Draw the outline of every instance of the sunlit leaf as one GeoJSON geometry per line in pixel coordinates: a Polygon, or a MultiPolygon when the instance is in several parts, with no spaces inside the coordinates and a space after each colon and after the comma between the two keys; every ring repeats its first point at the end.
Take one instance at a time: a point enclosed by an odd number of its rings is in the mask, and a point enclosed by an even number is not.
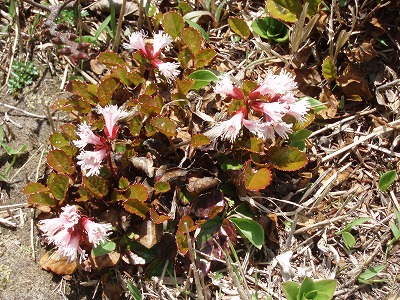
{"type": "Polygon", "coordinates": [[[230,218],[230,220],[234,223],[240,234],[247,238],[257,249],[261,249],[264,243],[264,231],[262,226],[258,223],[250,219],[246,218],[230,218]]]}
{"type": "Polygon", "coordinates": [[[29,182],[24,188],[22,192],[25,194],[30,194],[40,192],[47,192],[48,190],[48,188],[47,187],[40,183],[34,182],[29,182]]]}
{"type": "Polygon", "coordinates": [[[151,119],[151,125],[161,132],[168,136],[174,136],[176,133],[176,126],[174,122],[168,118],[166,117],[155,117],[151,119]]]}
{"type": "Polygon", "coordinates": [[[302,11],[302,6],[299,2],[298,0],[267,0],[266,3],[266,7],[268,10],[271,16],[278,19],[289,22],[295,22],[297,19],[297,15],[300,15],[302,11]]]}
{"type": "Polygon", "coordinates": [[[308,161],[306,154],[295,147],[289,146],[287,147],[275,146],[271,147],[269,151],[271,156],[271,160],[274,167],[280,170],[285,171],[294,171],[298,170],[306,165],[308,161]]]}
{"type": "Polygon", "coordinates": [[[244,177],[244,183],[247,190],[254,191],[258,191],[265,188],[270,184],[272,179],[272,175],[271,171],[267,168],[265,168],[253,169],[251,165],[251,161],[248,161],[245,166],[243,171],[244,177]]]}
{"type": "Polygon", "coordinates": [[[191,73],[188,77],[190,79],[196,80],[194,84],[191,88],[195,90],[197,90],[203,87],[208,85],[212,82],[218,82],[218,78],[216,74],[217,72],[213,70],[209,70],[203,69],[205,70],[197,70],[191,73]]]}
{"type": "Polygon", "coordinates": [[[156,224],[161,224],[170,219],[170,216],[162,214],[159,214],[155,209],[151,208],[149,209],[150,215],[150,217],[152,221],[156,224]]]}
{"type": "Polygon", "coordinates": [[[397,178],[397,174],[396,170],[390,170],[382,175],[379,180],[378,184],[379,188],[382,192],[386,192],[387,190],[397,178]]]}
{"type": "Polygon", "coordinates": [[[30,195],[27,200],[28,203],[30,204],[34,204],[48,206],[53,206],[57,204],[59,202],[50,196],[48,193],[38,192],[40,193],[35,193],[30,195]]]}
{"type": "Polygon", "coordinates": [[[231,17],[228,19],[228,23],[232,31],[233,31],[237,34],[243,38],[247,39],[250,35],[250,30],[247,24],[243,19],[236,17],[231,17]]]}
{"type": "Polygon", "coordinates": [[[50,143],[57,149],[61,149],[61,148],[66,146],[70,146],[70,141],[66,139],[66,137],[60,132],[54,132],[49,138],[50,143]]]}
{"type": "Polygon", "coordinates": [[[191,141],[191,146],[196,148],[199,147],[207,145],[209,145],[211,141],[210,138],[202,134],[195,134],[197,135],[193,135],[191,141]]]}
{"type": "Polygon", "coordinates": [[[377,275],[385,269],[385,266],[383,265],[379,265],[377,266],[371,267],[367,269],[362,273],[360,275],[358,278],[358,281],[363,284],[370,284],[376,282],[384,282],[385,280],[378,279],[374,279],[377,275]]]}
{"type": "Polygon", "coordinates": [[[215,50],[211,49],[202,49],[195,55],[194,62],[196,68],[200,68],[204,67],[210,63],[214,58],[216,55],[216,54],[215,50]]]}
{"type": "Polygon", "coordinates": [[[253,21],[251,27],[255,33],[266,39],[271,39],[277,42],[284,42],[288,40],[289,36],[289,31],[285,24],[276,19],[269,17],[260,18],[253,21]]]}
{"type": "Polygon", "coordinates": [[[92,176],[88,177],[84,176],[83,179],[83,184],[86,189],[97,198],[99,199],[103,198],[107,195],[109,190],[108,187],[106,180],[99,176],[92,176]]]}
{"type": "Polygon", "coordinates": [[[75,170],[75,166],[70,158],[66,155],[64,151],[60,150],[53,150],[48,153],[47,158],[47,162],[51,168],[52,167],[55,170],[60,173],[64,173],[68,175],[70,175],[74,174],[75,170]]]}
{"type": "Polygon", "coordinates": [[[356,241],[353,235],[349,232],[345,231],[346,232],[342,232],[342,237],[345,245],[347,249],[352,249],[356,243],[356,241]]]}
{"type": "Polygon", "coordinates": [[[56,200],[64,200],[67,193],[67,191],[69,187],[69,178],[67,175],[61,174],[56,174],[49,184],[48,186],[50,191],[56,200]]]}
{"type": "Polygon", "coordinates": [[[179,13],[175,12],[169,12],[165,14],[164,14],[162,22],[163,27],[166,33],[167,33],[174,39],[180,36],[180,32],[184,27],[184,21],[182,17],[179,13]]]}
{"type": "Polygon", "coordinates": [[[98,102],[96,95],[93,94],[89,92],[87,88],[87,84],[82,82],[78,80],[74,80],[70,81],[66,88],[68,91],[74,94],[82,97],[82,99],[83,99],[89,103],[94,104],[98,102]]]}
{"type": "Polygon", "coordinates": [[[136,199],[142,202],[146,201],[148,198],[148,191],[146,187],[142,184],[136,183],[138,184],[132,184],[127,192],[126,197],[130,199],[136,199]]]}
{"type": "Polygon", "coordinates": [[[114,92],[118,86],[119,82],[116,78],[112,77],[105,77],[107,78],[103,78],[98,87],[97,92],[98,99],[101,106],[105,106],[105,105],[110,103],[112,97],[114,92]]]}
{"type": "Polygon", "coordinates": [[[127,282],[127,287],[130,293],[130,294],[134,300],[141,300],[143,299],[141,294],[138,288],[131,283],[132,282],[127,282]]]}
{"type": "Polygon", "coordinates": [[[123,58],[120,57],[117,53],[113,52],[102,52],[98,55],[97,60],[98,62],[103,64],[107,66],[108,68],[115,67],[119,65],[123,66],[127,64],[126,63],[123,58]]]}
{"type": "Polygon", "coordinates": [[[195,29],[191,27],[189,27],[181,31],[181,37],[182,41],[186,44],[192,53],[195,54],[200,50],[202,41],[199,32],[195,29]]]}
{"type": "Polygon", "coordinates": [[[114,242],[110,241],[100,242],[95,248],[92,249],[92,253],[94,257],[97,257],[105,255],[115,250],[116,249],[116,245],[114,242]]]}
{"type": "Polygon", "coordinates": [[[127,211],[140,217],[144,220],[146,217],[146,215],[149,210],[148,206],[144,203],[136,199],[128,199],[123,203],[124,207],[127,211]]]}
{"type": "Polygon", "coordinates": [[[168,182],[164,182],[160,181],[156,183],[155,182],[154,189],[156,193],[157,194],[161,193],[165,193],[169,191],[170,191],[171,188],[169,183],[168,182]]]}
{"type": "Polygon", "coordinates": [[[329,56],[327,57],[326,57],[322,64],[322,73],[325,79],[329,82],[334,81],[337,77],[337,72],[333,61],[331,57],[329,56]]]}

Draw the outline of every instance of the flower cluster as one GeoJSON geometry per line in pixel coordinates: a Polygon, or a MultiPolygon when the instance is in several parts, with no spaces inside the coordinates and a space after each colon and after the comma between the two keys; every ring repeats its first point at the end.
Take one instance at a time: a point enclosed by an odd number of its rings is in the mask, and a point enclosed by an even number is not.
{"type": "Polygon", "coordinates": [[[310,103],[305,99],[299,100],[294,96],[294,92],[297,86],[292,75],[284,70],[277,75],[272,73],[268,73],[264,81],[249,93],[247,98],[239,88],[233,85],[230,79],[227,75],[223,76],[214,89],[216,93],[228,96],[234,99],[244,100],[246,107],[239,108],[230,119],[225,121],[215,123],[213,127],[204,134],[214,140],[220,137],[223,140],[228,140],[233,143],[239,134],[242,126],[246,127],[252,133],[262,139],[275,139],[275,133],[284,138],[288,138],[288,133],[292,132],[292,125],[285,122],[282,118],[287,115],[293,116],[299,122],[304,122],[306,116],[310,108],[310,103]]]}
{"type": "Polygon", "coordinates": [[[80,215],[75,206],[67,205],[62,208],[63,211],[58,218],[48,219],[39,221],[39,227],[48,242],[56,246],[59,257],[66,257],[68,261],[75,261],[79,255],[80,262],[86,258],[85,251],[81,248],[80,243],[87,242],[91,244],[95,247],[101,242],[104,242],[110,233],[112,227],[111,224],[100,224],[93,221],[90,218],[80,215]]]}
{"type": "Polygon", "coordinates": [[[134,50],[139,51],[142,56],[150,61],[152,66],[158,69],[161,74],[168,80],[170,80],[179,75],[180,71],[178,69],[180,64],[173,62],[164,62],[158,58],[161,56],[161,50],[166,47],[172,42],[172,38],[167,34],[166,34],[161,31],[154,35],[153,44],[150,46],[146,45],[145,40],[147,36],[143,31],[139,31],[131,34],[129,39],[129,43],[123,43],[123,47],[128,50],[134,50]]]}
{"type": "Polygon", "coordinates": [[[104,127],[104,132],[108,140],[94,133],[86,123],[79,124],[78,127],[77,133],[80,139],[73,142],[81,151],[77,157],[78,159],[78,165],[80,165],[82,170],[86,170],[86,176],[97,175],[100,173],[100,169],[103,161],[109,154],[109,146],[108,141],[112,141],[116,138],[119,128],[120,127],[116,124],[118,120],[126,116],[127,112],[115,105],[108,105],[103,108],[98,105],[96,109],[98,113],[103,115],[105,124],[104,127]],[[95,149],[91,151],[84,150],[87,145],[92,145],[95,149]]]}

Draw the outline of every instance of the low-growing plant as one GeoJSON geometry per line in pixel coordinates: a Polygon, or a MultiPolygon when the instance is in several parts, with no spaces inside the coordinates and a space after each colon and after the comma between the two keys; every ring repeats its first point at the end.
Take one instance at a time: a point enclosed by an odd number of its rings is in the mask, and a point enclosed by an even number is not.
{"type": "MultiPolygon", "coordinates": [[[[272,183],[274,170],[295,171],[305,166],[308,160],[306,154],[294,146],[287,146],[289,135],[305,128],[314,118],[313,107],[321,104],[309,98],[297,99],[294,94],[297,87],[292,74],[288,70],[268,71],[262,82],[244,80],[241,85],[235,85],[229,75],[211,76],[217,72],[194,73],[206,67],[216,55],[215,51],[204,46],[204,41],[200,33],[192,27],[185,27],[185,22],[178,12],[170,12],[163,15],[161,22],[165,31],[154,32],[152,41],[148,40],[146,31],[134,32],[122,47],[132,52],[131,61],[127,61],[114,52],[101,52],[95,60],[108,70],[98,84],[88,84],[75,80],[70,82],[67,88],[74,96],[57,100],[50,106],[73,117],[71,123],[64,124],[49,138],[52,148],[47,157],[48,171],[42,182],[29,182],[24,189],[28,203],[43,212],[39,226],[48,243],[53,245],[55,253],[46,257],[65,261],[64,267],[56,268],[46,260],[41,266],[62,275],[74,273],[80,264],[85,266],[84,270],[101,270],[120,265],[144,265],[146,278],[176,271],[174,263],[179,257],[194,259],[197,269],[205,275],[213,268],[214,259],[224,260],[240,234],[259,250],[264,245],[264,232],[253,216],[242,217],[237,209],[240,204],[240,197],[254,191],[261,191],[272,183]],[[193,102],[188,93],[194,93],[213,81],[218,81],[213,91],[222,104],[219,110],[193,102]],[[168,47],[173,47],[177,53],[177,60],[169,55],[168,47]],[[193,258],[189,249],[192,245],[197,255],[193,258]]],[[[131,285],[130,292],[136,295],[136,291],[131,285]]]]}
{"type": "Polygon", "coordinates": [[[8,87],[11,93],[15,93],[22,90],[25,87],[32,84],[34,79],[39,75],[38,70],[34,62],[29,61],[23,62],[15,59],[12,65],[11,75],[8,83],[8,87]]]}
{"type": "Polygon", "coordinates": [[[341,235],[346,248],[350,250],[355,246],[356,242],[355,238],[350,232],[353,227],[357,226],[369,221],[371,219],[367,217],[363,217],[365,218],[359,218],[352,221],[348,224],[343,229],[336,233],[341,235]]]}
{"type": "Polygon", "coordinates": [[[300,286],[298,283],[290,281],[284,282],[282,285],[283,290],[287,299],[290,300],[301,300],[305,299],[310,300],[328,300],[332,299],[337,285],[337,281],[329,279],[327,280],[314,280],[306,276],[300,286]]]}

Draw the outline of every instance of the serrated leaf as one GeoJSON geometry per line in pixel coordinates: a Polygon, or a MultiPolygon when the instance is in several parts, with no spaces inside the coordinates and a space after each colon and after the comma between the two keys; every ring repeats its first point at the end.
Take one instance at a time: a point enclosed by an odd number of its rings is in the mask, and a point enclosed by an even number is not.
{"type": "Polygon", "coordinates": [[[123,190],[127,190],[129,187],[129,180],[127,178],[123,177],[122,176],[119,180],[118,185],[119,189],[123,190]]]}
{"type": "Polygon", "coordinates": [[[146,215],[149,210],[148,206],[144,203],[136,199],[129,199],[125,201],[123,205],[124,205],[125,210],[140,217],[144,220],[146,217],[146,215]]]}
{"type": "Polygon", "coordinates": [[[209,145],[211,141],[210,138],[202,134],[195,134],[197,135],[193,135],[191,141],[191,146],[196,148],[199,147],[207,145],[209,145]]]}
{"type": "Polygon", "coordinates": [[[271,16],[278,19],[289,22],[295,22],[297,19],[297,15],[300,15],[302,11],[302,7],[298,0],[267,0],[266,3],[266,7],[268,10],[271,16]]]}
{"type": "Polygon", "coordinates": [[[240,234],[247,238],[257,249],[261,249],[261,248],[264,243],[264,230],[262,226],[258,223],[250,219],[244,218],[230,218],[230,221],[232,221],[238,230],[240,234]]]}
{"type": "Polygon", "coordinates": [[[76,126],[72,124],[68,123],[60,126],[60,128],[62,132],[66,137],[67,139],[72,140],[76,140],[77,138],[76,130],[76,126]]]}
{"type": "Polygon", "coordinates": [[[106,180],[99,176],[92,176],[88,177],[83,177],[83,184],[86,189],[98,199],[102,199],[103,198],[107,195],[109,190],[108,187],[106,180]]]}
{"type": "Polygon", "coordinates": [[[143,117],[142,116],[138,114],[139,115],[135,115],[131,120],[129,124],[129,129],[132,136],[135,136],[133,137],[139,136],[142,126],[143,117]]]}
{"type": "Polygon", "coordinates": [[[308,161],[307,155],[298,149],[298,148],[290,146],[287,147],[275,146],[269,149],[270,154],[272,163],[274,167],[280,170],[285,171],[295,171],[300,169],[306,165],[308,161]]]}
{"type": "Polygon", "coordinates": [[[94,257],[97,257],[105,255],[109,253],[110,253],[116,249],[116,243],[115,243],[111,241],[100,242],[95,248],[92,249],[92,253],[94,257]]]}
{"type": "Polygon", "coordinates": [[[354,246],[356,243],[356,241],[353,235],[350,233],[346,231],[344,232],[342,232],[342,238],[347,249],[351,250],[354,246]]]}
{"type": "Polygon", "coordinates": [[[285,24],[276,19],[269,17],[260,18],[253,21],[251,27],[255,33],[266,39],[271,39],[281,43],[287,41],[289,37],[289,31],[285,24]]]}
{"type": "Polygon", "coordinates": [[[79,96],[83,99],[89,103],[94,104],[98,102],[96,95],[93,94],[88,91],[87,84],[82,82],[78,80],[73,80],[66,86],[67,91],[79,96]]]}
{"type": "Polygon", "coordinates": [[[138,184],[132,184],[127,192],[126,197],[130,199],[136,199],[142,202],[145,202],[148,198],[148,191],[146,187],[142,184],[136,183],[138,184]]]}
{"type": "Polygon", "coordinates": [[[181,38],[182,40],[187,46],[193,54],[196,54],[199,50],[200,52],[201,44],[202,40],[201,39],[200,33],[195,29],[191,27],[184,29],[181,32],[181,38]]]}
{"type": "Polygon", "coordinates": [[[41,183],[33,182],[29,182],[23,189],[22,193],[26,195],[29,194],[40,192],[47,192],[48,190],[48,188],[42,184],[41,183]]]}
{"type": "Polygon", "coordinates": [[[57,149],[61,149],[63,147],[70,146],[70,143],[63,134],[64,133],[58,132],[54,132],[49,138],[50,143],[57,149]]]}
{"type": "Polygon", "coordinates": [[[182,95],[186,96],[192,88],[195,83],[194,80],[191,79],[187,80],[183,79],[181,80],[177,79],[176,82],[179,91],[182,95]]]}
{"type": "Polygon", "coordinates": [[[228,23],[232,31],[233,31],[237,34],[243,38],[247,39],[250,35],[250,30],[247,24],[243,19],[236,17],[231,17],[228,19],[228,23]]]}
{"type": "Polygon", "coordinates": [[[217,82],[218,78],[215,71],[208,70],[204,69],[205,70],[197,70],[191,73],[188,77],[189,79],[193,79],[195,81],[191,89],[197,90],[203,87],[208,85],[212,82],[217,82]]]}
{"type": "Polygon", "coordinates": [[[211,49],[202,49],[195,55],[194,62],[195,68],[202,68],[209,64],[214,58],[216,55],[216,54],[215,50],[211,49]]]}
{"type": "Polygon", "coordinates": [[[155,117],[151,119],[151,125],[161,132],[168,136],[174,136],[176,133],[176,126],[174,122],[168,118],[166,117],[155,117]]]}
{"type": "Polygon", "coordinates": [[[113,52],[103,52],[98,55],[97,60],[98,62],[103,64],[107,66],[109,68],[115,67],[119,65],[123,65],[122,66],[126,65],[126,64],[123,58],[120,57],[117,53],[113,52]]]}
{"type": "Polygon", "coordinates": [[[387,190],[390,186],[396,179],[397,178],[397,174],[396,170],[390,170],[382,175],[379,180],[378,185],[379,188],[382,192],[386,192],[387,190]]]}
{"type": "Polygon", "coordinates": [[[48,206],[53,206],[57,204],[59,202],[50,196],[48,193],[38,192],[40,193],[35,193],[30,195],[27,200],[28,203],[31,204],[41,205],[48,206]]]}
{"type": "Polygon", "coordinates": [[[325,79],[329,82],[330,82],[334,81],[337,77],[337,72],[333,61],[331,57],[329,56],[327,57],[326,57],[322,64],[322,73],[325,79]]]}
{"type": "Polygon", "coordinates": [[[105,77],[100,83],[97,90],[97,96],[99,100],[99,104],[102,106],[106,106],[105,105],[110,103],[114,92],[117,88],[119,84],[119,82],[116,78],[112,77],[105,77]]]}
{"type": "Polygon", "coordinates": [[[179,13],[175,12],[169,12],[165,14],[164,14],[162,22],[163,27],[166,33],[167,33],[174,39],[178,37],[179,37],[181,31],[184,27],[184,21],[182,17],[179,13]]]}
{"type": "Polygon", "coordinates": [[[185,20],[188,25],[200,31],[201,34],[204,40],[209,41],[209,37],[206,31],[199,25],[197,23],[190,20],[185,20]]]}
{"type": "Polygon", "coordinates": [[[58,99],[53,102],[50,104],[50,108],[54,110],[58,110],[67,112],[78,111],[83,114],[88,114],[91,110],[91,105],[87,102],[82,99],[79,99],[72,98],[68,99],[58,99]]]}
{"type": "Polygon", "coordinates": [[[56,174],[49,185],[49,189],[55,199],[60,201],[65,199],[69,186],[69,178],[67,175],[61,174],[56,174]]]}
{"type": "Polygon", "coordinates": [[[149,209],[150,215],[150,217],[152,221],[156,224],[162,224],[164,222],[169,220],[170,218],[170,216],[162,214],[159,214],[155,209],[151,208],[149,209]]]}
{"type": "Polygon", "coordinates": [[[256,170],[253,169],[251,165],[251,161],[248,161],[245,166],[243,171],[244,177],[244,183],[247,190],[252,191],[258,191],[265,188],[270,184],[272,179],[272,175],[271,171],[267,168],[260,168],[256,170]]]}
{"type": "Polygon", "coordinates": [[[155,189],[156,194],[163,193],[165,193],[171,190],[171,188],[168,182],[164,182],[158,181],[160,182],[156,182],[154,186],[154,191],[155,189]]]}
{"type": "Polygon", "coordinates": [[[75,170],[75,166],[71,159],[67,156],[65,152],[61,150],[53,150],[48,153],[47,158],[47,162],[51,168],[52,167],[55,170],[60,173],[64,173],[68,175],[70,175],[74,174],[75,170]]]}

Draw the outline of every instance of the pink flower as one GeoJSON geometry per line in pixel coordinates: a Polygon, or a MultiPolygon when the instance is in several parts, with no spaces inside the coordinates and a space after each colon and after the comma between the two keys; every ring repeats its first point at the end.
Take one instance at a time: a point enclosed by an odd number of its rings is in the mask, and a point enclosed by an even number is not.
{"type": "Polygon", "coordinates": [[[288,133],[292,133],[293,132],[291,128],[292,128],[292,124],[288,124],[284,122],[278,122],[274,123],[273,121],[273,127],[276,133],[283,138],[287,139],[288,137],[288,133]]]}
{"type": "Polygon", "coordinates": [[[157,59],[153,59],[155,60],[152,60],[152,65],[157,68],[162,75],[169,81],[180,74],[180,72],[178,69],[180,65],[178,63],[172,62],[163,62],[157,59]]]}
{"type": "Polygon", "coordinates": [[[259,87],[252,91],[249,97],[252,99],[257,99],[263,96],[270,96],[271,98],[278,95],[284,95],[287,93],[294,91],[297,87],[297,85],[292,74],[282,69],[279,75],[275,75],[271,73],[268,73],[263,83],[259,87]]]}
{"type": "Polygon", "coordinates": [[[101,165],[103,160],[105,159],[107,155],[107,151],[104,147],[100,149],[95,151],[81,151],[81,152],[77,157],[78,161],[77,164],[81,166],[81,169],[86,171],[88,172],[84,175],[87,176],[98,175],[100,172],[101,165]]]}
{"type": "Polygon", "coordinates": [[[114,140],[118,132],[119,127],[116,124],[118,120],[126,116],[128,113],[124,110],[116,105],[107,105],[103,108],[99,105],[98,104],[96,108],[98,113],[103,114],[105,123],[104,130],[104,132],[109,139],[114,140]]]}
{"type": "Polygon", "coordinates": [[[304,122],[306,118],[305,118],[311,106],[309,102],[305,99],[302,99],[302,100],[292,103],[287,106],[288,110],[287,114],[292,115],[297,121],[302,123],[304,122]]]}
{"type": "Polygon", "coordinates": [[[78,125],[78,129],[77,133],[80,139],[80,140],[73,141],[73,142],[77,147],[82,149],[88,145],[88,144],[97,145],[103,145],[104,143],[100,137],[93,133],[89,126],[88,126],[85,121],[84,123],[78,125]]]}
{"type": "Polygon", "coordinates": [[[145,43],[145,39],[147,36],[145,32],[143,31],[139,31],[131,34],[129,38],[129,43],[123,43],[123,47],[128,50],[138,50],[145,56],[149,55],[148,54],[148,48],[147,48],[145,43]]]}
{"type": "Polygon", "coordinates": [[[264,102],[258,101],[254,103],[252,107],[255,111],[262,112],[267,122],[271,122],[272,121],[277,122],[281,121],[282,117],[287,113],[286,105],[278,102],[264,102]]]}
{"type": "Polygon", "coordinates": [[[218,139],[219,137],[223,140],[228,140],[233,143],[236,139],[242,127],[242,123],[244,119],[244,111],[245,110],[241,109],[236,112],[234,116],[228,120],[216,123],[210,130],[204,133],[207,136],[211,139],[214,140],[218,139]]]}
{"type": "Polygon", "coordinates": [[[104,242],[110,233],[111,228],[111,224],[99,224],[89,220],[87,217],[82,217],[77,211],[76,206],[67,205],[62,208],[63,211],[58,218],[43,220],[39,221],[39,227],[48,243],[54,244],[56,246],[59,257],[66,257],[70,261],[76,260],[79,254],[80,262],[87,257],[84,250],[80,246],[81,241],[83,241],[86,234],[87,239],[93,246],[97,246],[100,242],[104,242]]]}
{"type": "Polygon", "coordinates": [[[275,140],[274,128],[270,122],[260,122],[260,120],[248,120],[244,119],[243,121],[243,125],[252,133],[258,137],[264,140],[271,139],[271,140],[275,140]]]}
{"type": "Polygon", "coordinates": [[[160,54],[161,49],[162,49],[168,46],[172,42],[172,38],[167,34],[166,34],[161,31],[160,31],[156,34],[154,34],[154,37],[152,51],[152,57],[154,58],[159,56],[160,54]]]}
{"type": "Polygon", "coordinates": [[[104,242],[106,241],[106,237],[109,235],[112,228],[112,224],[102,224],[96,223],[92,221],[88,218],[86,217],[82,217],[81,219],[81,223],[86,234],[88,238],[88,241],[96,247],[100,242],[104,242]]]}
{"type": "Polygon", "coordinates": [[[240,89],[234,86],[233,85],[230,79],[229,75],[225,74],[217,84],[214,90],[216,94],[228,95],[229,96],[235,99],[244,99],[244,95],[240,89]]]}

